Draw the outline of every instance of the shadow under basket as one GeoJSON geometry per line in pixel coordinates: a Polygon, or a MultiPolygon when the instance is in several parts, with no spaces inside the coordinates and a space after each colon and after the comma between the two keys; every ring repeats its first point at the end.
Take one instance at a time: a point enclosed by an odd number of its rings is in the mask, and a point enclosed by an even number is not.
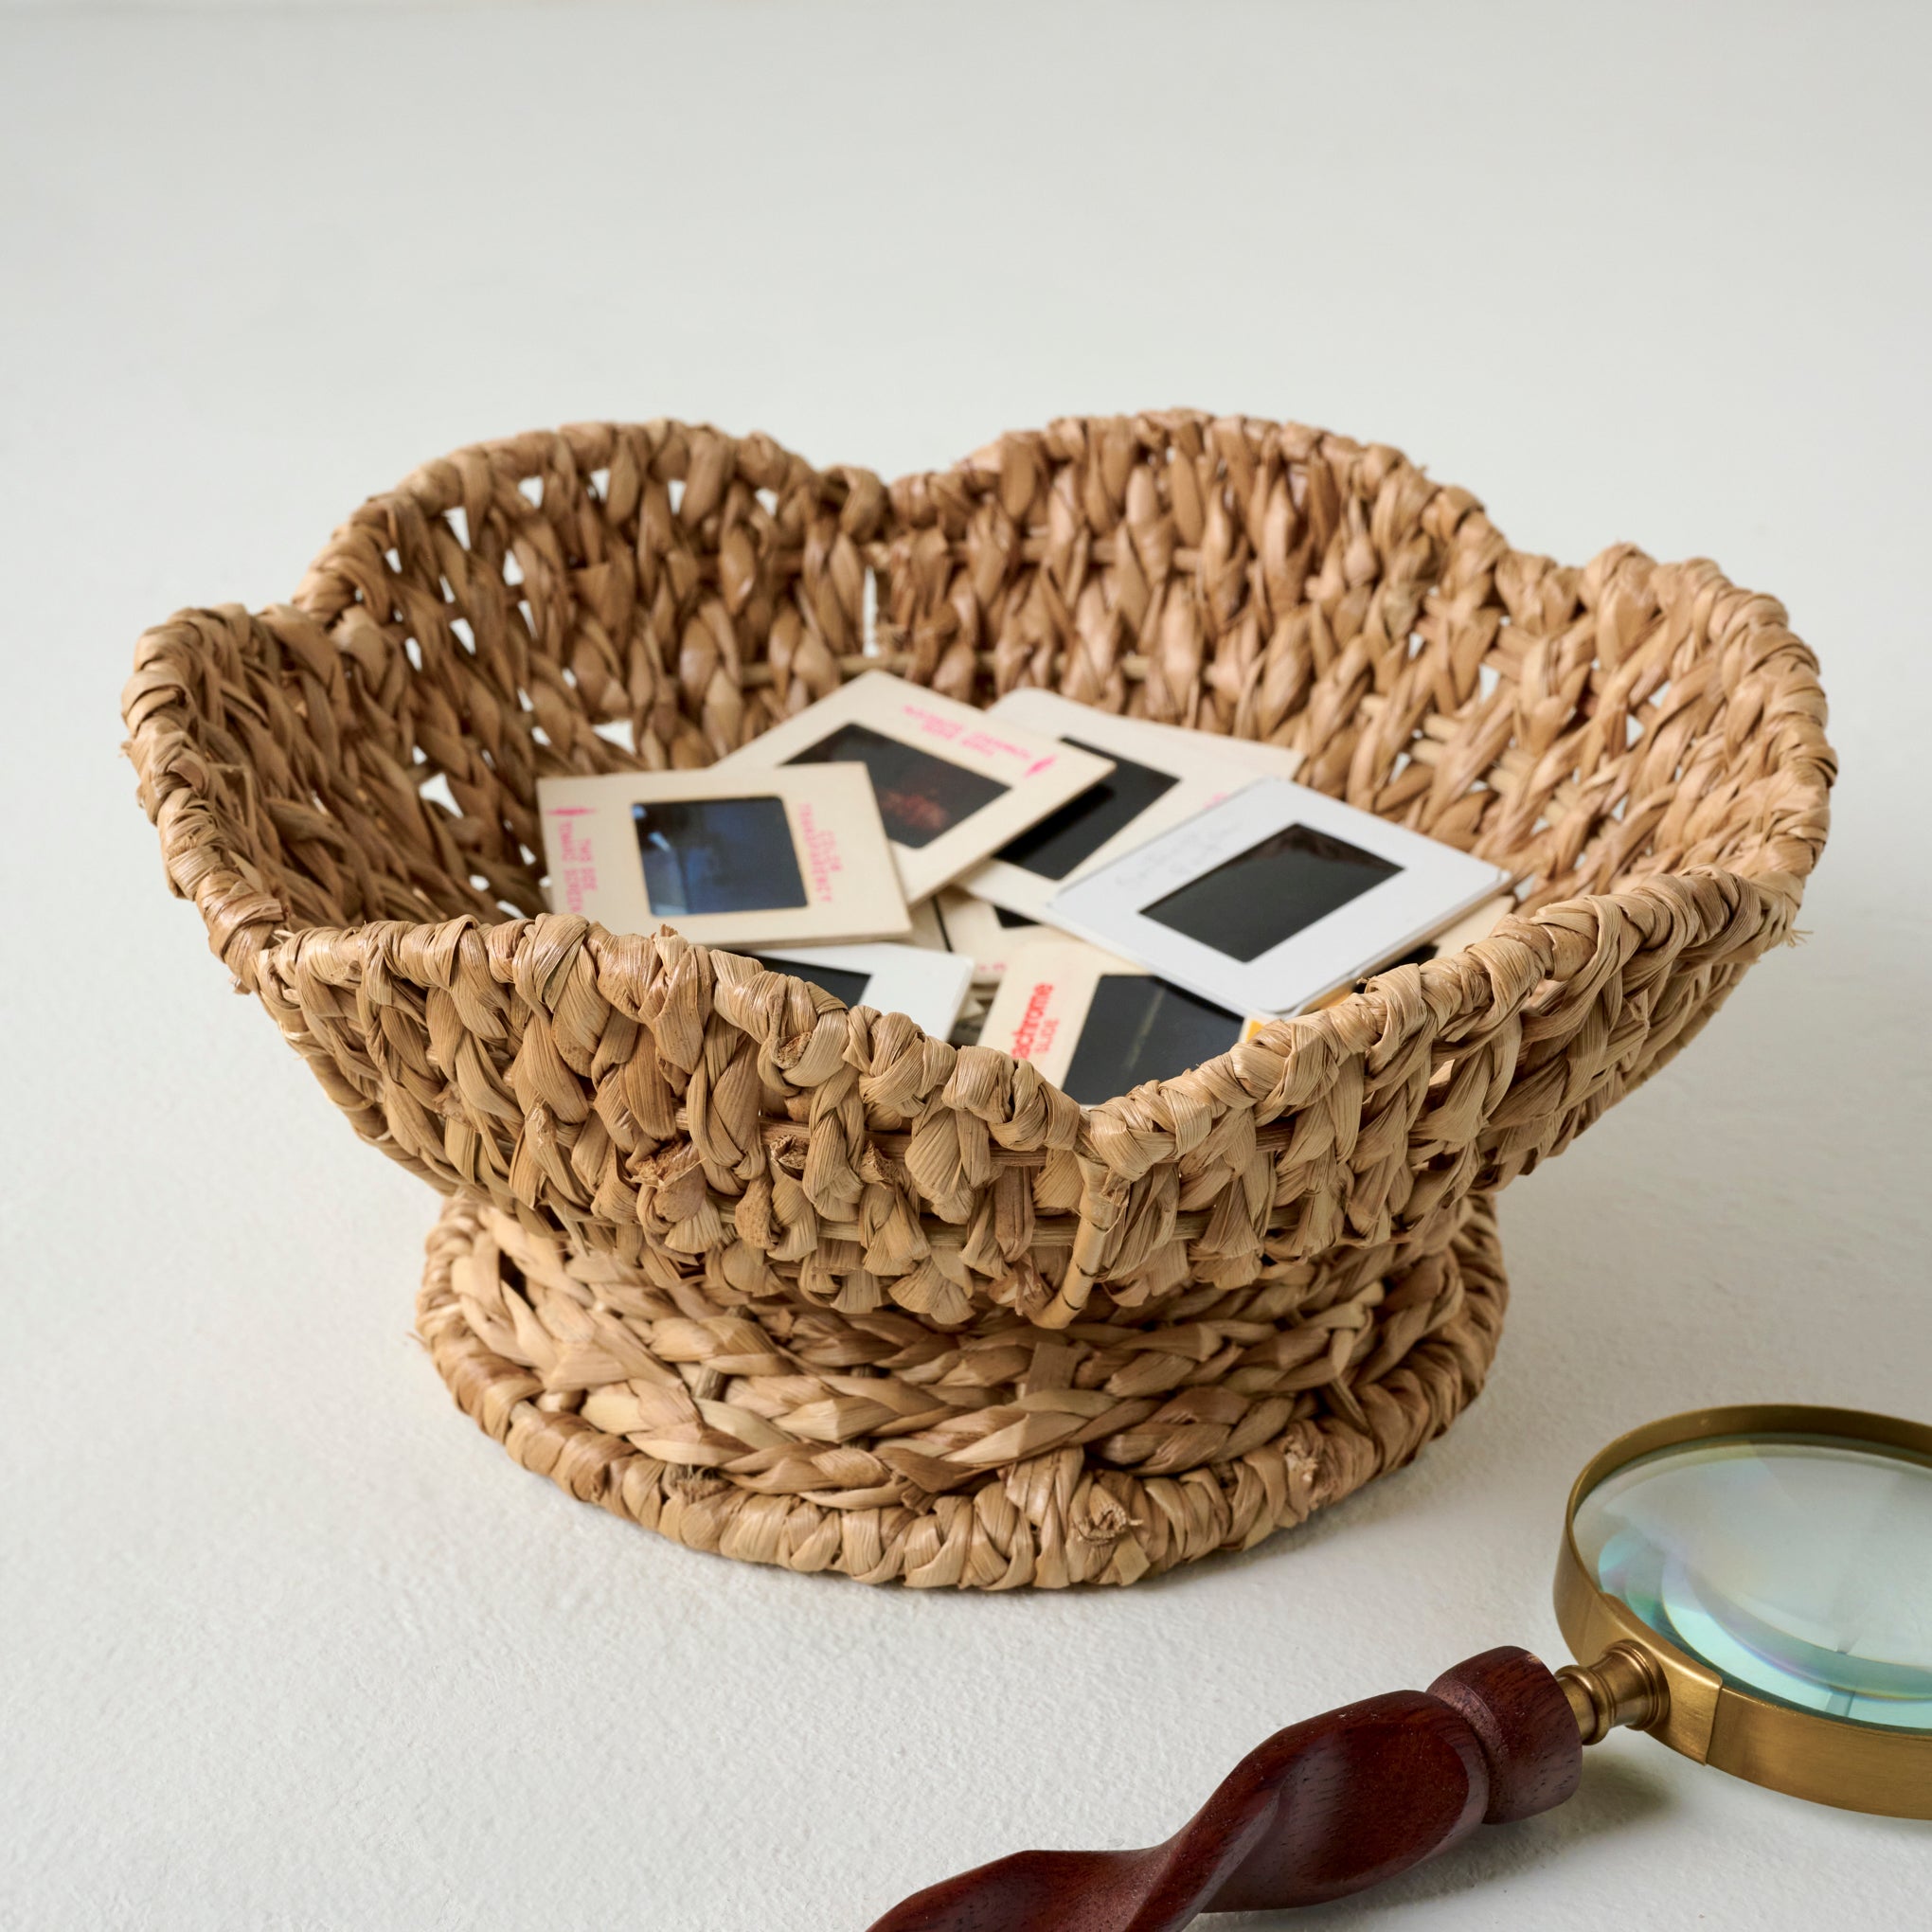
{"type": "Polygon", "coordinates": [[[1709,562],[1664,565],[1621,546],[1575,569],[1512,549],[1467,492],[1434,484],[1397,452],[1291,425],[1172,412],[1059,422],[897,484],[699,426],[584,424],[458,451],[366,504],[335,533],[288,604],[184,612],[143,637],[123,707],[172,889],[194,900],[235,982],[260,1000],[360,1134],[450,1197],[430,1241],[419,1329],[459,1404],[529,1469],[686,1544],[744,1559],[930,1587],[1123,1583],[1258,1541],[1409,1458],[1478,1392],[1506,1301],[1492,1197],[1672,1057],[1792,921],[1825,839],[1833,765],[1815,663],[1771,599],[1734,588],[1709,562]],[[540,775],[707,764],[863,671],[880,667],[974,703],[1034,683],[1091,705],[1298,748],[1305,782],[1510,869],[1519,908],[1484,942],[1377,978],[1179,1077],[1084,1109],[1020,1064],[675,936],[620,936],[544,909],[534,795],[540,775]]]}

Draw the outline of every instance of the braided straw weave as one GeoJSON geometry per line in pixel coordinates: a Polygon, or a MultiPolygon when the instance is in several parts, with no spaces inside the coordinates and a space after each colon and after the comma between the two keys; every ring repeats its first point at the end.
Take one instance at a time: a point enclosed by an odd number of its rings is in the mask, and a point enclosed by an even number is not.
{"type": "Polygon", "coordinates": [[[431,1241],[420,1330],[461,1405],[529,1468],[685,1543],[755,1560],[930,1586],[1124,1582],[1264,1536],[1411,1456],[1477,1392],[1505,1298],[1490,1199],[1676,1052],[1760,954],[1786,938],[1825,837],[1833,765],[1815,663],[1773,599],[1736,589],[1708,561],[1663,566],[1622,546],[1576,569],[1511,549],[1468,492],[1434,484],[1395,451],[1284,424],[1178,413],[1060,422],[895,485],[702,427],[582,425],[459,451],[362,507],[335,534],[287,605],[184,612],[143,637],[123,707],[171,888],[195,902],[237,985],[258,996],[362,1135],[451,1197],[431,1241]],[[731,955],[544,914],[533,789],[541,774],[707,764],[864,669],[883,666],[972,702],[1032,682],[1097,706],[1298,747],[1307,782],[1516,872],[1520,912],[1467,952],[1400,968],[1192,1071],[1086,1110],[997,1050],[950,1045],[731,955]]]}

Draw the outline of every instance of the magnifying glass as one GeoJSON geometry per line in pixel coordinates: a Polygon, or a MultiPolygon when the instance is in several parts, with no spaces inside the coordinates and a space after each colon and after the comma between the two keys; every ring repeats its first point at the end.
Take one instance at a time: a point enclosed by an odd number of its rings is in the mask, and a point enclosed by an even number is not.
{"type": "Polygon", "coordinates": [[[1133,1852],[1025,1852],[998,1860],[914,1894],[876,1923],[871,1932],[1174,1932],[1201,1913],[1315,1905],[1369,1887],[1449,1848],[1479,1824],[1506,1822],[1553,1808],[1578,1787],[1583,1748],[1626,1725],[1705,1764],[1812,1801],[1897,1817],[1932,1819],[1932,1427],[1855,1410],[1747,1404],[1699,1411],[1656,1422],[1614,1441],[1583,1469],[1570,1495],[1555,1583],[1556,1619],[1574,1655],[1595,1660],[1550,1671],[1526,1651],[1505,1647],[1470,1659],[1419,1690],[1374,1697],[1279,1731],[1241,1762],[1182,1830],[1161,1845],[1133,1852]]]}

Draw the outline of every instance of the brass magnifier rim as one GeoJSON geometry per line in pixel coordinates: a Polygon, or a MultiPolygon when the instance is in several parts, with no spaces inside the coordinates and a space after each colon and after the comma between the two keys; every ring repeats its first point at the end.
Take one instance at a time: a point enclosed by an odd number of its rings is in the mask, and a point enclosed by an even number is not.
{"type": "Polygon", "coordinates": [[[1662,1673],[1668,1692],[1666,1710],[1649,1731],[1681,1754],[1762,1786],[1816,1802],[1882,1816],[1932,1820],[1932,1732],[1836,1719],[1753,1694],[1659,1637],[1633,1610],[1602,1590],[1583,1565],[1573,1531],[1581,1501],[1609,1476],[1655,1451],[1719,1437],[1773,1435],[1825,1438],[1908,1451],[1932,1460],[1932,1426],[1869,1412],[1822,1406],[1762,1404],[1704,1408],[1658,1420],[1616,1439],[1583,1468],[1569,1495],[1554,1585],[1557,1622],[1575,1657],[1588,1661],[1619,1645],[1642,1651],[1662,1673]]]}

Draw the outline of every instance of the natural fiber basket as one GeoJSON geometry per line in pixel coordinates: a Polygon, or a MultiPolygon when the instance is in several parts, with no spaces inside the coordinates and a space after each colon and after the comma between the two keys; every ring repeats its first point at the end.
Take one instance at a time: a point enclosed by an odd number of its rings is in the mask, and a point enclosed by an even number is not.
{"type": "Polygon", "coordinates": [[[1468,492],[1434,484],[1397,453],[1290,425],[1179,413],[1060,422],[895,485],[702,427],[583,425],[462,450],[367,504],[333,536],[288,605],[185,612],[143,637],[124,705],[132,753],[175,892],[193,899],[238,985],[258,996],[362,1135],[451,1197],[431,1242],[420,1330],[460,1404],[530,1469],[685,1543],[742,1558],[925,1586],[1125,1582],[1261,1538],[1409,1458],[1477,1392],[1505,1298],[1490,1199],[1674,1054],[1793,919],[1825,837],[1832,763],[1815,663],[1771,599],[1736,589],[1707,561],[1664,566],[1622,546],[1576,569],[1512,549],[1468,492]],[[864,669],[883,666],[972,702],[1035,682],[1093,705],[1299,747],[1307,782],[1512,869],[1522,912],[1468,952],[1390,971],[1333,1010],[1284,1022],[1199,1069],[1085,1110],[1001,1052],[933,1041],[910,1024],[671,936],[619,936],[544,910],[533,787],[541,773],[707,763],[864,669]]]}

